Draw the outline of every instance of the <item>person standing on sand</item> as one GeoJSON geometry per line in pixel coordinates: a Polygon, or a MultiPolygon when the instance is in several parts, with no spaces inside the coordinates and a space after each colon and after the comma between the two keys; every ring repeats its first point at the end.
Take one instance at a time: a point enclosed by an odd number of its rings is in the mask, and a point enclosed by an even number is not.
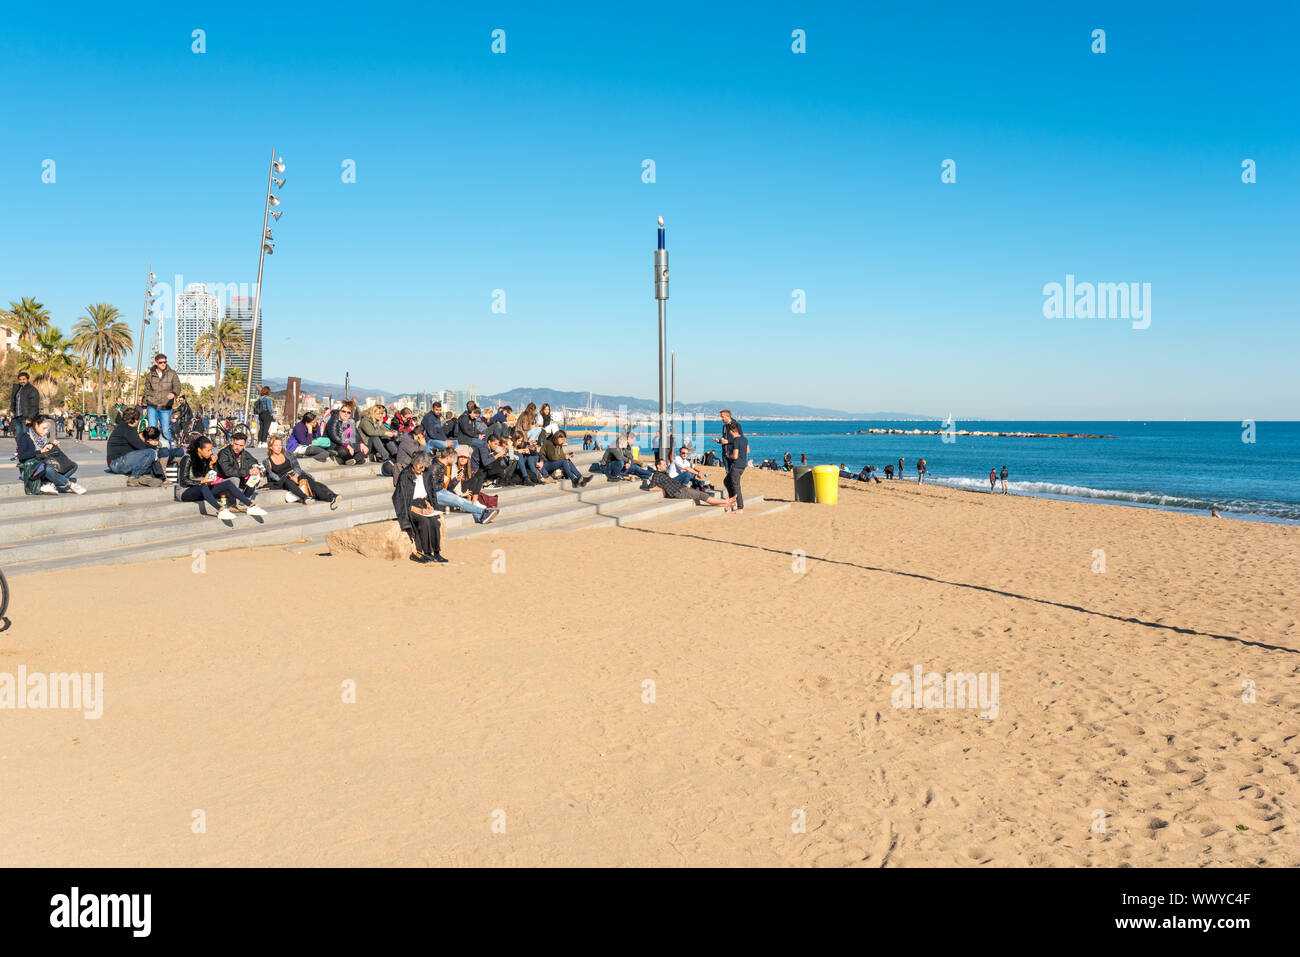
{"type": "Polygon", "coordinates": [[[721,444],[720,455],[724,460],[724,466],[729,468],[732,456],[730,454],[730,428],[733,423],[733,419],[730,410],[725,409],[718,412],[723,424],[721,436],[712,440],[721,444]]]}
{"type": "Polygon", "coordinates": [[[927,464],[925,459],[921,458],[917,462],[916,466],[918,474],[918,484],[923,484],[924,475],[927,474],[927,464]]]}
{"type": "Polygon", "coordinates": [[[749,449],[747,440],[742,433],[740,424],[733,421],[728,424],[728,443],[727,447],[729,459],[726,464],[727,468],[724,485],[731,503],[726,511],[738,511],[744,509],[741,481],[744,471],[748,464],[749,449]]]}
{"type": "Polygon", "coordinates": [[[1000,473],[1001,489],[1004,494],[1008,494],[1007,482],[1008,478],[1008,470],[1004,463],[1001,469],[1000,473]]]}
{"type": "Polygon", "coordinates": [[[897,475],[900,480],[903,480],[904,470],[904,466],[905,458],[901,456],[898,461],[897,475]]]}
{"type": "Polygon", "coordinates": [[[990,489],[991,494],[996,491],[997,476],[995,468],[991,468],[989,473],[990,489]]]}

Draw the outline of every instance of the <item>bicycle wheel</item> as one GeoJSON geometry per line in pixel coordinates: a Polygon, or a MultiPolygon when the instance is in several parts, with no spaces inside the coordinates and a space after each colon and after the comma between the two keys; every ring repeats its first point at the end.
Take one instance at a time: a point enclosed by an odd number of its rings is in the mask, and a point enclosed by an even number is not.
{"type": "Polygon", "coordinates": [[[4,619],[9,601],[9,586],[2,570],[0,570],[0,620],[4,619]]]}

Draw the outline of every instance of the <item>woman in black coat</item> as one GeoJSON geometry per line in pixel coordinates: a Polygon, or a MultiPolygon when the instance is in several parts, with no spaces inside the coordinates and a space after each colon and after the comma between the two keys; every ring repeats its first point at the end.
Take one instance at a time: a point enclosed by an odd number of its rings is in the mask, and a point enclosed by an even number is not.
{"type": "Polygon", "coordinates": [[[441,555],[441,524],[434,504],[435,492],[429,483],[428,469],[430,458],[427,452],[416,452],[411,457],[411,464],[399,473],[392,501],[399,527],[410,536],[416,547],[416,552],[410,559],[419,564],[445,563],[449,561],[441,555]]]}

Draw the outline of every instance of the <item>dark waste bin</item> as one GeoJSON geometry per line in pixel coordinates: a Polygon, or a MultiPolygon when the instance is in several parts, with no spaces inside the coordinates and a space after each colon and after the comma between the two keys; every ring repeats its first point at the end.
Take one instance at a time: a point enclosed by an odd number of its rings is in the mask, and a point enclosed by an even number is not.
{"type": "Polygon", "coordinates": [[[796,502],[803,502],[812,503],[816,501],[815,489],[812,465],[796,465],[793,469],[794,489],[796,502]]]}

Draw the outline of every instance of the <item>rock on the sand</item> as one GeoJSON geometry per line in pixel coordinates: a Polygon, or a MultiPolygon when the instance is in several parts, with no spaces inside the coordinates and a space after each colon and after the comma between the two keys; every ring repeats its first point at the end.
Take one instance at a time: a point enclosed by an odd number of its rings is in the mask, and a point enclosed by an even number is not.
{"type": "Polygon", "coordinates": [[[327,545],[331,554],[350,552],[369,558],[378,558],[396,561],[407,559],[414,551],[413,543],[407,534],[401,530],[396,520],[344,528],[329,532],[327,536],[327,545]]]}

